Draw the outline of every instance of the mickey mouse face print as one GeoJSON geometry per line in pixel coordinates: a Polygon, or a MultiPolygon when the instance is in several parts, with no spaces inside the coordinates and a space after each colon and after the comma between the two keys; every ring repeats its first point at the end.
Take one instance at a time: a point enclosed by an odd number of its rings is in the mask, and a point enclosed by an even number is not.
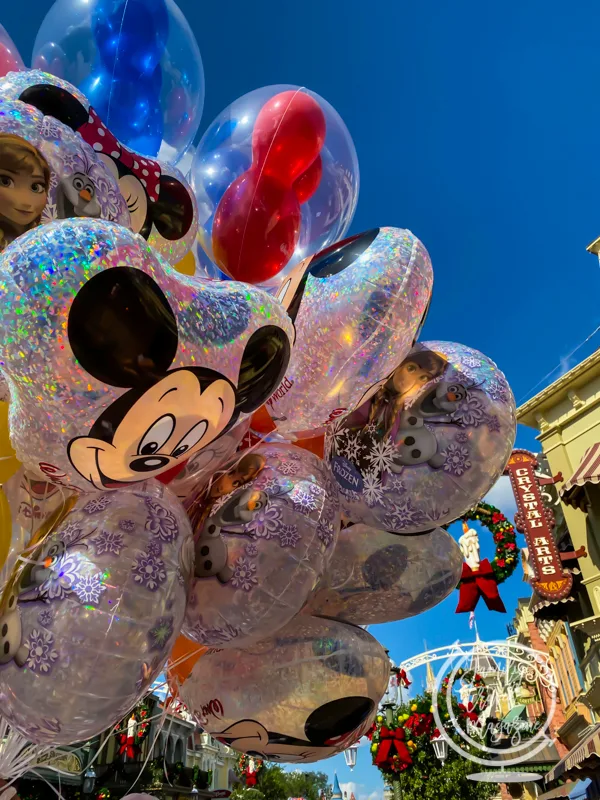
{"type": "Polygon", "coordinates": [[[84,491],[110,489],[156,477],[173,476],[202,449],[233,427],[241,415],[251,413],[269,396],[280,381],[289,359],[292,325],[279,303],[260,290],[233,282],[219,283],[184,277],[168,267],[140,237],[119,226],[98,220],[73,219],[50,226],[44,241],[25,233],[21,247],[0,266],[0,317],[2,373],[9,383],[14,410],[10,433],[21,462],[49,480],[84,491]]]}

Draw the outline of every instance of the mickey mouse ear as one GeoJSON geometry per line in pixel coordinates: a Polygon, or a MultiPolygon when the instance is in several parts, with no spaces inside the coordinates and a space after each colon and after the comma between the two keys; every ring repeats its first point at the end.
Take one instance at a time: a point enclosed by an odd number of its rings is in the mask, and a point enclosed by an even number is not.
{"type": "Polygon", "coordinates": [[[290,343],[287,335],[283,329],[276,326],[270,325],[259,328],[249,339],[245,349],[240,368],[237,391],[237,409],[244,413],[250,413],[255,410],[269,398],[282,380],[290,358],[290,343]]]}
{"type": "Polygon", "coordinates": [[[324,704],[310,714],[305,724],[305,733],[308,740],[313,744],[324,747],[330,740],[350,734],[362,725],[374,709],[374,702],[369,697],[351,696],[338,699],[324,704]]]}
{"type": "Polygon", "coordinates": [[[69,313],[68,336],[73,354],[82,367],[96,379],[110,386],[132,388],[163,377],[175,357],[178,341],[176,319],[164,293],[150,276],[138,269],[123,266],[107,269],[97,274],[84,284],[74,299],[69,313]]]}
{"type": "Polygon", "coordinates": [[[51,116],[76,131],[88,121],[88,112],[77,98],[61,87],[49,84],[39,84],[26,88],[20,95],[19,100],[35,107],[44,115],[51,116]]]}

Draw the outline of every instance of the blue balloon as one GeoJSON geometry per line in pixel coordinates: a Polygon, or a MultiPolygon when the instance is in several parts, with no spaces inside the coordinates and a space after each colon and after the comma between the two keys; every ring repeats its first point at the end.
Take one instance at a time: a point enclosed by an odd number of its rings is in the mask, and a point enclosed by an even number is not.
{"type": "Polygon", "coordinates": [[[220,147],[226,140],[230,138],[238,125],[238,121],[234,119],[229,119],[221,123],[217,120],[206,132],[203,137],[203,152],[208,153],[220,147]]]}
{"type": "Polygon", "coordinates": [[[92,15],[92,29],[98,53],[104,67],[114,78],[125,78],[134,82],[138,76],[151,75],[155,70],[164,52],[168,38],[169,28],[169,16],[165,0],[96,0],[92,15]]]}

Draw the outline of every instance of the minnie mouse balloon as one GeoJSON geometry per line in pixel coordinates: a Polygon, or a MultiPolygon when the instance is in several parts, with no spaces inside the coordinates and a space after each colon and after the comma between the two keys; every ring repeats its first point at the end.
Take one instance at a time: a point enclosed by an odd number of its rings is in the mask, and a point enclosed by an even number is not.
{"type": "Polygon", "coordinates": [[[512,450],[516,433],[515,402],[505,377],[492,361],[477,351],[459,344],[434,341],[417,345],[373,397],[353,414],[333,425],[327,430],[326,451],[334,475],[340,487],[343,509],[349,519],[396,533],[414,533],[449,523],[470,508],[488,492],[502,473],[512,450]]]}
{"type": "Polygon", "coordinates": [[[183,701],[201,722],[203,729],[222,742],[241,752],[256,754],[271,761],[298,763],[311,763],[340,753],[369,730],[388,684],[390,663],[381,645],[363,629],[335,621],[304,617],[298,617],[275,636],[244,650],[217,650],[204,655],[194,666],[191,674],[180,690],[183,701]]]}
{"type": "Polygon", "coordinates": [[[0,369],[10,385],[10,437],[20,460],[46,479],[86,492],[122,486],[180,470],[190,458],[235,425],[239,417],[258,407],[279,382],[288,361],[292,329],[284,309],[264,292],[238,283],[205,282],[181,275],[164,263],[138,235],[109,222],[79,219],[46,225],[43,238],[33,230],[8,247],[0,261],[0,369]]]}
{"type": "Polygon", "coordinates": [[[0,187],[0,251],[16,238],[28,230],[53,220],[76,217],[103,218],[129,227],[130,215],[116,179],[94,151],[68,127],[22,103],[0,100],[0,187]]]}
{"type": "Polygon", "coordinates": [[[369,625],[395,621],[420,614],[439,604],[457,587],[461,577],[463,558],[457,543],[445,530],[438,528],[421,536],[401,537],[357,523],[345,528],[341,531],[330,565],[320,585],[304,609],[304,613],[336,619],[358,625],[369,625]]]}
{"type": "Polygon", "coordinates": [[[305,450],[290,445],[262,445],[238,459],[229,471],[215,478],[204,497],[204,511],[194,518],[195,552],[195,578],[188,604],[183,632],[187,637],[203,645],[223,647],[245,647],[274,633],[288,623],[301,608],[319,580],[334,549],[340,525],[338,491],[322,460],[305,450]]]}
{"type": "Polygon", "coordinates": [[[283,285],[278,296],[294,321],[296,336],[292,357],[284,380],[266,405],[279,430],[284,433],[315,430],[358,407],[409,351],[415,340],[428,308],[433,280],[431,263],[424,245],[410,231],[394,228],[378,228],[340,242],[299,265],[283,285]]]}
{"type": "Polygon", "coordinates": [[[3,716],[26,738],[34,743],[63,745],[92,738],[123,717],[141,698],[158,675],[177,636],[183,617],[186,593],[194,561],[190,525],[180,504],[165,488],[153,480],[135,488],[80,499],[54,530],[39,529],[35,548],[28,554],[32,563],[18,563],[0,600],[0,701],[3,716]]]}
{"type": "Polygon", "coordinates": [[[197,210],[193,192],[181,174],[176,168],[134,152],[123,145],[99,117],[83,94],[72,85],[63,80],[38,70],[22,73],[13,73],[0,83],[0,97],[30,105],[45,115],[59,121],[78,134],[96,152],[116,181],[130,214],[132,230],[141,235],[170,263],[177,264],[191,248],[197,232],[197,210]]]}

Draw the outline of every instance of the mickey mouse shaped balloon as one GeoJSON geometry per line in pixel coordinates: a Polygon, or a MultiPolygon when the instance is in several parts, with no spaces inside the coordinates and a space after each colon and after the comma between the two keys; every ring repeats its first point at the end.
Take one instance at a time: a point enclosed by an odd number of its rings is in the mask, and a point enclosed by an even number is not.
{"type": "Polygon", "coordinates": [[[35,230],[25,234],[6,249],[0,262],[0,371],[9,383],[11,397],[10,436],[20,461],[50,480],[85,491],[115,488],[168,473],[172,477],[196,453],[234,426],[240,416],[257,408],[280,382],[289,357],[292,326],[283,308],[263,291],[234,282],[211,282],[182,276],[160,259],[140,236],[112,223],[81,218],[48,224],[43,240],[35,230]]]}
{"type": "Polygon", "coordinates": [[[195,198],[191,189],[179,171],[171,166],[138,154],[125,147],[103,123],[82,93],[68,82],[38,70],[11,74],[0,82],[0,97],[7,100],[20,101],[36,108],[44,115],[54,118],[78,133],[95,151],[117,181],[130,213],[132,230],[141,235],[171,263],[176,264],[190,250],[197,233],[197,211],[195,198]]]}
{"type": "Polygon", "coordinates": [[[267,403],[267,410],[282,433],[313,431],[321,428],[332,420],[354,410],[376,390],[378,385],[410,350],[424,321],[432,291],[433,273],[429,256],[423,244],[410,231],[388,227],[375,229],[345,240],[298,264],[281,288],[278,297],[294,322],[296,337],[290,365],[283,382],[267,403]]]}

